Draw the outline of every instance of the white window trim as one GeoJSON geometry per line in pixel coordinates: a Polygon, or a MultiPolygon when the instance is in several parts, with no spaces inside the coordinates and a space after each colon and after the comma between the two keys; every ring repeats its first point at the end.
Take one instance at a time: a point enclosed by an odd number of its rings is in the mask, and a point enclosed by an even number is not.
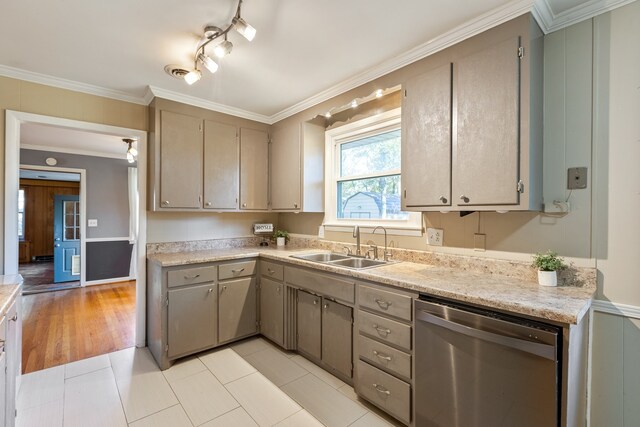
{"type": "Polygon", "coordinates": [[[371,232],[375,226],[384,226],[391,235],[422,236],[422,214],[418,212],[409,212],[408,220],[370,220],[337,218],[336,205],[338,172],[337,144],[349,140],[366,133],[382,131],[386,128],[397,128],[401,121],[401,109],[392,110],[326,131],[325,139],[325,219],[323,224],[326,231],[350,232],[356,224],[365,232],[371,232]]]}

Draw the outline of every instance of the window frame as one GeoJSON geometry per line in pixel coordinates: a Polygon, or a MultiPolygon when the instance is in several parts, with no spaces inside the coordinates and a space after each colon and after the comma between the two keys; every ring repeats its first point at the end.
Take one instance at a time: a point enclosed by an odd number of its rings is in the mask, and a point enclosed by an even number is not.
{"type": "MultiPolygon", "coordinates": [[[[377,226],[384,226],[390,234],[397,235],[422,236],[422,212],[409,212],[407,220],[384,220],[348,218],[337,218],[337,190],[338,182],[346,180],[340,177],[340,146],[345,143],[390,131],[401,129],[401,112],[400,107],[392,110],[356,121],[325,132],[325,215],[324,228],[328,231],[338,231],[347,232],[352,230],[355,225],[360,226],[365,232],[370,231],[377,226]]],[[[401,174],[401,169],[386,170],[379,174],[368,174],[353,176],[349,176],[349,180],[401,174]]]]}

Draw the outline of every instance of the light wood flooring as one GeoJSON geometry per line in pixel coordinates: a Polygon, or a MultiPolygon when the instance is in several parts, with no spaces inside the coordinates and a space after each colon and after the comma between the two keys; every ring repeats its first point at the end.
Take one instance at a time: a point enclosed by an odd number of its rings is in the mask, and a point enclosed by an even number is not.
{"type": "Polygon", "coordinates": [[[119,283],[28,295],[23,296],[23,341],[22,364],[23,374],[112,352],[134,346],[135,316],[135,280],[119,283]]]}

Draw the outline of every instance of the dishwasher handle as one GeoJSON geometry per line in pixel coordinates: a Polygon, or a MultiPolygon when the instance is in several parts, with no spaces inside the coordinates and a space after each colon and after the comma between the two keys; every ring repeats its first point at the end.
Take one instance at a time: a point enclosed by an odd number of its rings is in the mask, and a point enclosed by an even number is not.
{"type": "Polygon", "coordinates": [[[433,324],[467,336],[479,339],[533,354],[556,362],[556,352],[555,346],[551,345],[538,343],[502,335],[474,328],[445,319],[422,310],[416,310],[416,316],[417,320],[433,324]]]}

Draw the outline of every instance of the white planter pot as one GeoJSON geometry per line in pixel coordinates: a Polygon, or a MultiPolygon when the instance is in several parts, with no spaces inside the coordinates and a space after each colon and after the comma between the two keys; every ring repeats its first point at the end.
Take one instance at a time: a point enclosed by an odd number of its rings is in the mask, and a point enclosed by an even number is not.
{"type": "Polygon", "coordinates": [[[277,237],[277,246],[280,247],[284,247],[285,245],[285,237],[277,237]]]}
{"type": "Polygon", "coordinates": [[[555,271],[538,271],[538,279],[539,285],[544,286],[553,287],[557,286],[557,272],[555,271]]]}

